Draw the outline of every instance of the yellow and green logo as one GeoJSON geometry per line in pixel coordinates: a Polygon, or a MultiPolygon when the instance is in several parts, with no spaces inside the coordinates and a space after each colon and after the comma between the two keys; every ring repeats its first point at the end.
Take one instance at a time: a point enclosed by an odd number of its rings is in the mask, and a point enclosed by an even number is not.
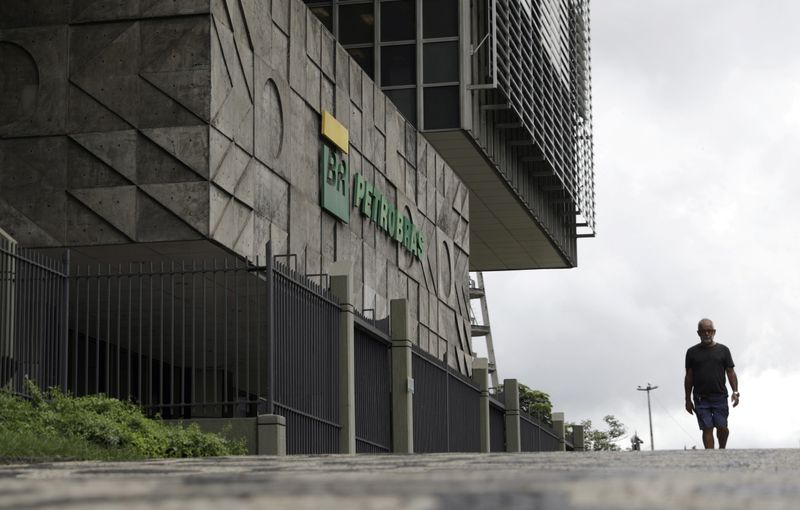
{"type": "MultiPolygon", "coordinates": [[[[321,131],[324,138],[320,156],[320,203],[322,208],[345,223],[349,223],[351,202],[350,175],[346,155],[349,149],[349,131],[329,113],[325,111],[322,116],[322,124],[321,131]]],[[[360,174],[355,174],[352,180],[352,207],[358,208],[361,214],[373,222],[393,240],[402,246],[418,260],[423,260],[425,243],[423,234],[418,230],[409,217],[401,213],[394,204],[360,174]]]]}
{"type": "Polygon", "coordinates": [[[349,131],[329,113],[323,111],[321,132],[326,141],[323,141],[320,159],[320,203],[322,208],[345,223],[349,223],[349,185],[350,177],[346,156],[349,146],[349,131]]]}

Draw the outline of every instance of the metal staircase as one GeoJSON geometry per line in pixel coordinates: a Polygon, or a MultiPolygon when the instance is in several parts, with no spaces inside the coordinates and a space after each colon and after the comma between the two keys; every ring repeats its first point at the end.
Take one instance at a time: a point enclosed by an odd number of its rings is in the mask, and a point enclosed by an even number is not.
{"type": "Polygon", "coordinates": [[[470,277],[469,282],[470,312],[471,334],[473,340],[479,337],[485,338],[489,369],[491,381],[491,386],[497,388],[499,384],[490,324],[487,301],[482,271],[476,273],[477,282],[470,277]],[[483,324],[479,323],[472,309],[472,301],[476,299],[480,301],[481,317],[483,324]]]}

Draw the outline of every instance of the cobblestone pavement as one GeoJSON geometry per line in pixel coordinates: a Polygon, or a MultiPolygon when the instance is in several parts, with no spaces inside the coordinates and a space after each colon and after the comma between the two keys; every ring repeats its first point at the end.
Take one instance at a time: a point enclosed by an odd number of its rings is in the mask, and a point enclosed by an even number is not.
{"type": "Polygon", "coordinates": [[[217,510],[260,509],[437,509],[671,509],[796,509],[800,507],[800,450],[719,450],[711,451],[617,452],[503,454],[458,454],[358,456],[237,457],[120,463],[84,462],[0,466],[0,509],[213,509],[217,510]]]}

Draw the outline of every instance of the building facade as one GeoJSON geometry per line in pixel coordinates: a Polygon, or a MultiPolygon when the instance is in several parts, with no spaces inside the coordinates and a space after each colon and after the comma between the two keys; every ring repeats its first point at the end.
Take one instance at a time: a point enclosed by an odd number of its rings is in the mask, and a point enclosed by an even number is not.
{"type": "Polygon", "coordinates": [[[301,2],[297,0],[140,0],[127,2],[39,0],[5,0],[0,6],[0,172],[0,225],[19,245],[55,254],[70,247],[75,261],[123,264],[232,254],[249,259],[262,255],[267,241],[302,274],[327,273],[334,262],[348,261],[353,267],[355,304],[364,314],[385,319],[391,299],[407,298],[417,346],[463,373],[471,373],[468,271],[568,267],[577,265],[576,238],[595,232],[589,73],[588,1],[584,0],[495,0],[470,2],[454,0],[392,0],[301,2]]]}

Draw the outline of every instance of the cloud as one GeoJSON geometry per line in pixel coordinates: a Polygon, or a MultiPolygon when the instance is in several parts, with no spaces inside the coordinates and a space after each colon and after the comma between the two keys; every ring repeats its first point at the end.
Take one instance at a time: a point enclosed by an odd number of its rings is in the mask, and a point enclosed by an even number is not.
{"type": "Polygon", "coordinates": [[[485,273],[487,293],[500,378],[509,376],[550,393],[556,406],[575,422],[587,417],[599,424],[604,414],[614,414],[646,435],[646,402],[636,387],[652,381],[663,409],[654,407],[656,446],[680,448],[697,433],[694,419],[683,411],[683,359],[686,349],[698,340],[694,332],[698,318],[709,316],[716,321],[719,341],[731,347],[745,396],[731,444],[741,446],[797,446],[797,431],[763,434],[764,423],[799,423],[794,411],[778,404],[797,384],[800,351],[794,334],[800,311],[800,270],[796,261],[800,249],[795,206],[800,195],[800,142],[800,51],[800,35],[793,26],[800,13],[800,2],[773,1],[768,9],[754,2],[669,0],[642,2],[606,0],[592,4],[594,106],[598,221],[598,238],[579,241],[579,268],[571,270],[485,273]]]}

